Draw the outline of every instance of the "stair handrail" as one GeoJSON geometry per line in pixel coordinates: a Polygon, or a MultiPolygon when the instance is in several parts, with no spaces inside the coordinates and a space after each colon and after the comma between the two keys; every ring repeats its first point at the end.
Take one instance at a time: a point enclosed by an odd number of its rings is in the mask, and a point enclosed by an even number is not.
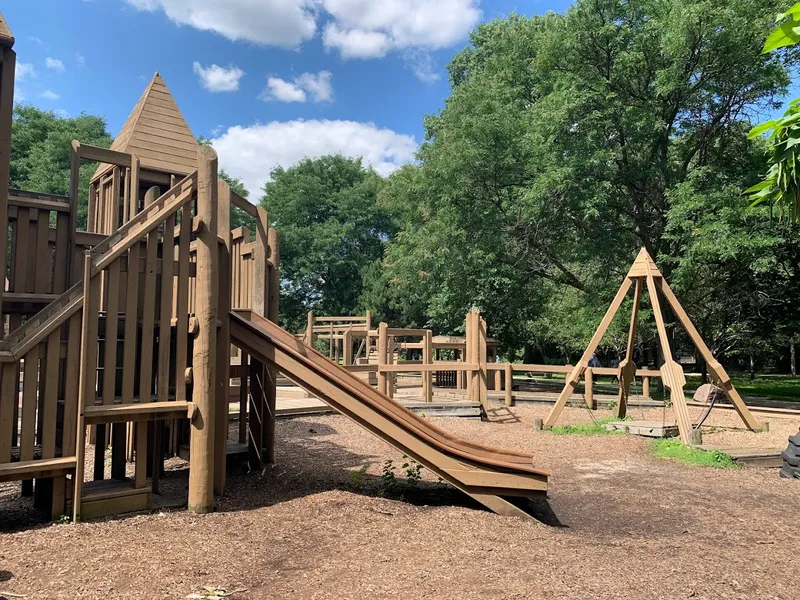
{"type": "MultiPolygon", "coordinates": [[[[91,276],[93,277],[158,226],[162,221],[176,213],[191,199],[197,183],[197,170],[176,184],[151,204],[146,207],[131,220],[86,252],[93,254],[91,276]]],[[[0,341],[0,362],[17,362],[32,348],[65,322],[83,306],[83,281],[82,278],[31,319],[12,332],[5,339],[0,341]]]]}

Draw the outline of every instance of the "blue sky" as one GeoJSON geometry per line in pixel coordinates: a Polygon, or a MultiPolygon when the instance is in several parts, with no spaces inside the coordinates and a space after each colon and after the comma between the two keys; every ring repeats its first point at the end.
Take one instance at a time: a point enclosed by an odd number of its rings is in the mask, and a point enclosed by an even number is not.
{"type": "Polygon", "coordinates": [[[422,138],[422,118],[440,109],[449,92],[445,65],[466,44],[469,32],[478,23],[513,12],[527,15],[568,8],[566,0],[12,0],[3,3],[2,11],[17,40],[17,100],[71,115],[85,112],[106,117],[110,132],[115,136],[155,70],[162,74],[195,135],[213,138],[223,167],[243,180],[255,196],[275,165],[289,166],[304,156],[336,152],[362,157],[384,175],[409,160],[422,138]]]}
{"type": "Polygon", "coordinates": [[[362,156],[383,174],[410,160],[422,137],[422,117],[440,109],[449,92],[445,65],[467,42],[469,32],[477,23],[513,12],[525,14],[566,9],[567,0],[224,0],[10,0],[1,9],[16,38],[18,61],[17,100],[72,115],[85,112],[106,117],[110,132],[115,136],[155,70],[161,73],[195,134],[214,138],[223,168],[243,178],[254,195],[276,163],[288,166],[303,156],[333,151],[362,156]]]}

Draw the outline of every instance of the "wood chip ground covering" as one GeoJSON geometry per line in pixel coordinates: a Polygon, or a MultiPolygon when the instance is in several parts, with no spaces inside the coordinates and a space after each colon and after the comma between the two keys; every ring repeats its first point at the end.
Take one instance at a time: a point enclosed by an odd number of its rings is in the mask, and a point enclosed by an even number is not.
{"type": "MultiPolygon", "coordinates": [[[[457,434],[484,443],[535,452],[536,464],[552,470],[549,505],[561,526],[501,517],[475,508],[423,470],[425,491],[405,502],[377,497],[384,460],[400,467],[402,456],[342,416],[314,416],[278,422],[278,464],[262,473],[234,473],[215,514],[200,517],[178,510],[77,524],[41,525],[13,530],[19,501],[12,486],[4,486],[0,511],[0,592],[36,599],[184,598],[209,586],[238,591],[228,597],[241,600],[281,598],[434,599],[542,598],[575,599],[798,599],[797,563],[800,528],[800,482],[780,479],[776,469],[709,469],[652,457],[647,440],[621,435],[588,437],[531,431],[532,418],[546,415],[547,405],[493,409],[490,422],[438,418],[435,422],[457,434]],[[352,471],[366,467],[365,483],[359,489],[352,471]]],[[[777,447],[797,430],[798,422],[773,418],[770,433],[754,434],[739,430],[735,414],[716,410],[709,423],[721,429],[705,438],[716,445],[777,447]]],[[[561,423],[582,422],[591,418],[585,409],[565,409],[561,423]]],[[[661,420],[661,410],[632,410],[634,419],[661,420]]],[[[185,468],[168,473],[174,487],[185,489],[185,468]]],[[[597,410],[595,418],[609,415],[597,410]]]]}

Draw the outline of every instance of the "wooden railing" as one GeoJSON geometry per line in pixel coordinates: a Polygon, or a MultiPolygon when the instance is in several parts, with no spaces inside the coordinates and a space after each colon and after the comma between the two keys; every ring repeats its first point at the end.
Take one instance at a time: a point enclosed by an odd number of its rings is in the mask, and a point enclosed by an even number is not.
{"type": "MultiPolygon", "coordinates": [[[[153,377],[146,371],[152,361],[142,360],[141,377],[137,380],[137,350],[144,356],[152,349],[154,321],[149,328],[146,321],[155,314],[142,305],[158,293],[172,300],[174,282],[155,279],[170,270],[158,265],[159,227],[170,228],[180,210],[179,218],[188,235],[191,224],[191,201],[196,185],[196,175],[192,175],[154,202],[122,228],[87,252],[84,275],[92,290],[88,306],[84,306],[84,282],[77,283],[0,342],[0,464],[73,456],[83,447],[76,439],[79,410],[79,372],[85,374],[84,392],[86,405],[132,402],[143,390],[152,387],[153,377]],[[143,320],[141,349],[136,349],[139,319],[143,320]],[[144,295],[137,293],[141,278],[144,284],[144,295]],[[146,237],[148,244],[142,254],[142,240],[146,237]],[[85,314],[94,315],[87,323],[85,314]]],[[[170,353],[160,350],[157,377],[159,398],[166,398],[170,353]]],[[[180,385],[186,369],[176,369],[176,398],[185,396],[185,384],[180,385]]],[[[185,364],[187,343],[179,323],[177,346],[185,364]]],[[[176,289],[188,289],[188,272],[183,279],[178,278],[176,289]]],[[[171,336],[160,330],[160,341],[171,336]]],[[[137,472],[137,482],[143,482],[143,474],[137,472]]],[[[114,470],[121,468],[117,460],[114,470]]],[[[121,467],[124,474],[124,454],[121,467]]]]}

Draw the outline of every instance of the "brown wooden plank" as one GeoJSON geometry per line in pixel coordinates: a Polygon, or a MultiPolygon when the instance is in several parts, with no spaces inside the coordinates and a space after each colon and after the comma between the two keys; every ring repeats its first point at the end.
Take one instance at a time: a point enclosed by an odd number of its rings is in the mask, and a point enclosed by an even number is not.
{"type": "Polygon", "coordinates": [[[96,226],[95,222],[97,209],[97,182],[91,182],[89,188],[89,193],[87,213],[87,231],[92,232],[96,231],[96,226]]]}
{"type": "Polygon", "coordinates": [[[124,340],[123,349],[122,394],[122,404],[132,403],[134,396],[134,384],[137,371],[136,366],[137,344],[138,304],[139,295],[138,290],[140,273],[138,268],[139,264],[140,244],[136,243],[129,249],[128,258],[128,265],[136,265],[137,268],[128,268],[127,275],[127,292],[125,304],[124,340]]]}
{"type": "Polygon", "coordinates": [[[117,351],[119,308],[120,259],[116,259],[109,267],[107,271],[107,296],[105,332],[105,349],[103,367],[103,385],[102,394],[103,404],[109,404],[114,402],[117,370],[117,351]]]}
{"type": "Polygon", "coordinates": [[[11,453],[12,441],[15,436],[16,429],[15,408],[19,400],[18,386],[17,382],[19,365],[17,361],[2,364],[2,377],[0,381],[0,464],[7,463],[11,461],[11,453]]]}
{"type": "Polygon", "coordinates": [[[53,292],[59,294],[63,293],[67,289],[69,246],[69,235],[68,231],[69,223],[69,214],[58,213],[56,219],[56,238],[55,247],[53,292]]]}
{"type": "Polygon", "coordinates": [[[65,365],[63,429],[62,456],[72,456],[75,452],[75,438],[77,418],[79,384],[81,331],[82,315],[79,311],[70,318],[67,329],[67,353],[65,365]]]}
{"type": "MultiPolygon", "coordinates": [[[[7,232],[7,225],[9,216],[7,199],[8,193],[8,185],[10,173],[10,155],[12,132],[12,124],[14,97],[14,79],[16,60],[16,54],[11,48],[12,40],[9,46],[0,50],[2,61],[0,65],[0,221],[7,232]]],[[[5,242],[0,245],[0,265],[3,265],[3,273],[5,273],[8,247],[5,242]]],[[[0,305],[5,289],[4,284],[0,288],[0,305]]],[[[9,32],[7,39],[13,40],[9,32]]]]}
{"type": "MultiPolygon", "coordinates": [[[[157,395],[158,401],[167,402],[169,394],[170,355],[173,282],[174,239],[171,235],[164,235],[162,243],[162,258],[161,291],[159,318],[159,335],[157,373],[157,395]]],[[[175,226],[175,215],[166,218],[164,232],[171,232],[175,226]]]]}
{"type": "Polygon", "coordinates": [[[61,329],[60,327],[51,333],[48,338],[46,347],[48,368],[46,374],[42,375],[45,385],[45,391],[42,422],[43,426],[41,448],[42,446],[42,458],[46,459],[55,457],[58,398],[58,387],[60,355],[61,329]]]}
{"type": "MultiPolygon", "coordinates": [[[[140,373],[140,401],[149,401],[152,393],[152,381],[154,326],[156,310],[156,292],[157,282],[156,269],[158,245],[158,231],[156,228],[147,236],[146,269],[144,277],[144,295],[142,305],[142,339],[140,373]]],[[[158,188],[150,188],[145,196],[145,207],[149,207],[159,195],[158,188]]]]}
{"type": "Polygon", "coordinates": [[[188,365],[188,327],[189,311],[188,306],[189,284],[189,248],[191,241],[191,228],[192,224],[191,211],[191,203],[187,203],[181,211],[181,218],[178,257],[178,277],[176,281],[177,288],[176,293],[176,308],[175,315],[177,319],[175,360],[176,370],[175,397],[177,401],[186,401],[186,385],[185,370],[188,365]]]}
{"type": "Polygon", "coordinates": [[[27,292],[32,292],[33,290],[29,288],[27,280],[28,270],[28,266],[27,262],[30,251],[28,245],[28,240],[30,228],[29,209],[24,208],[20,208],[17,215],[14,252],[14,284],[13,291],[22,293],[27,292]]]}
{"type": "Polygon", "coordinates": [[[20,461],[32,460],[34,456],[35,435],[37,420],[36,416],[39,352],[39,348],[35,347],[25,355],[23,368],[24,372],[23,377],[22,404],[20,434],[20,461]]]}
{"type": "Polygon", "coordinates": [[[33,291],[36,293],[49,293],[51,289],[50,283],[52,266],[53,262],[48,243],[49,235],[49,212],[39,210],[36,232],[36,249],[34,261],[35,268],[34,287],[33,291]]]}

